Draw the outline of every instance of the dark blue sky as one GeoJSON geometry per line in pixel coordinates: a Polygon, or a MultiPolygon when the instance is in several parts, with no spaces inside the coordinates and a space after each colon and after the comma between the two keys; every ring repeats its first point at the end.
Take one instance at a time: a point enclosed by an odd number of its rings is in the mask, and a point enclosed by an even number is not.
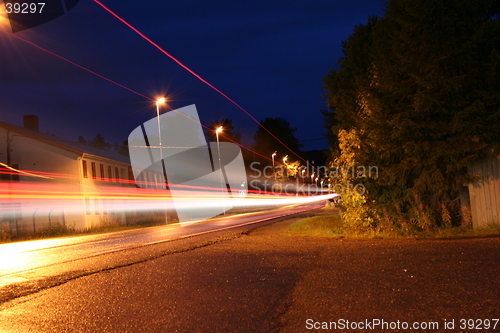
{"type": "MultiPolygon", "coordinates": [[[[366,22],[368,15],[381,15],[385,3],[381,0],[299,0],[205,1],[196,0],[148,1],[101,0],[103,3],[243,107],[259,120],[269,117],[284,117],[297,129],[296,136],[301,140],[320,139],[325,131],[320,109],[325,109],[321,79],[341,56],[341,41],[351,34],[355,25],[366,22]]],[[[23,114],[38,114],[40,119],[40,129],[74,141],[80,135],[90,139],[101,132],[109,142],[122,142],[135,127],[155,116],[154,103],[35,48],[0,31],[0,120],[21,125],[23,114]]],[[[232,119],[235,127],[242,135],[244,144],[251,145],[257,126],[249,117],[223,97],[187,72],[91,0],[82,0],[73,10],[59,18],[40,26],[16,34],[151,98],[166,95],[173,109],[196,103],[203,125],[221,118],[232,119]]],[[[326,140],[304,141],[304,150],[327,148],[326,140]]]]}

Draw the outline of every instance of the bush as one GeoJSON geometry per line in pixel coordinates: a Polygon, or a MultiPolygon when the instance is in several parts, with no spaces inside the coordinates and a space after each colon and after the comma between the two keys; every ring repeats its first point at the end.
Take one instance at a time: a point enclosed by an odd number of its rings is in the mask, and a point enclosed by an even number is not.
{"type": "Polygon", "coordinates": [[[370,229],[374,229],[377,225],[376,219],[373,215],[372,211],[368,205],[365,197],[354,192],[350,194],[344,195],[343,194],[342,201],[339,205],[342,211],[342,218],[346,229],[354,229],[358,230],[360,229],[365,230],[370,229]]]}

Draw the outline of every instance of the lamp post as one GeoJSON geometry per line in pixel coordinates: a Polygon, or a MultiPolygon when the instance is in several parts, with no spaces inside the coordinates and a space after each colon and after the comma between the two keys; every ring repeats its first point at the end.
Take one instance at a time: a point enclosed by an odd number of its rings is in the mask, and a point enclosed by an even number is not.
{"type": "Polygon", "coordinates": [[[272,167],[273,175],[273,179],[275,179],[275,163],[274,159],[277,153],[277,151],[275,151],[272,155],[272,167]]]}
{"type": "Polygon", "coordinates": [[[288,179],[288,168],[286,164],[286,163],[288,156],[289,155],[285,155],[283,159],[283,163],[285,164],[286,170],[286,175],[285,177],[285,172],[283,171],[282,175],[283,179],[288,179]]]}
{"type": "Polygon", "coordinates": [[[163,174],[165,182],[166,182],[166,173],[163,162],[162,151],[162,142],[161,138],[160,119],[160,109],[159,104],[163,104],[166,102],[166,98],[162,97],[156,101],[157,120],[158,128],[159,149],[160,151],[160,159],[162,167],[163,174]]]}
{"type": "MultiPolygon", "coordinates": [[[[219,138],[219,133],[222,132],[223,128],[222,126],[221,126],[216,129],[216,135],[218,152],[218,156],[220,172],[220,179],[221,191],[222,197],[224,192],[223,189],[223,177],[221,165],[220,151],[219,138]]],[[[223,206],[224,212],[224,216],[225,214],[225,210],[223,206]]]]}

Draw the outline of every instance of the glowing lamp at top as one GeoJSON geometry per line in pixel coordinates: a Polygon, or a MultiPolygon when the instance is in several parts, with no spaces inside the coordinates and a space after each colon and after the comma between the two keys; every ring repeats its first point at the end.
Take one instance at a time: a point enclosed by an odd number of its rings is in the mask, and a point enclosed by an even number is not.
{"type": "Polygon", "coordinates": [[[164,104],[166,102],[166,98],[163,97],[157,100],[157,104],[164,104]]]}
{"type": "Polygon", "coordinates": [[[8,26],[10,27],[9,21],[7,16],[6,9],[3,3],[1,4],[0,5],[0,28],[4,28],[4,27],[8,26]]]}
{"type": "Polygon", "coordinates": [[[216,133],[218,133],[222,132],[223,128],[221,125],[220,127],[216,129],[216,133]]]}

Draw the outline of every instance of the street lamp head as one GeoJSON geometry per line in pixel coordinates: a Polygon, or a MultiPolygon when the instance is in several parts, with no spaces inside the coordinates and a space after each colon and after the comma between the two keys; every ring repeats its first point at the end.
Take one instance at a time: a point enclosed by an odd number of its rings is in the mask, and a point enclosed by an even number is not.
{"type": "Polygon", "coordinates": [[[272,155],[273,158],[276,156],[277,152],[276,150],[272,155]]]}
{"type": "Polygon", "coordinates": [[[221,126],[216,129],[216,133],[218,133],[222,132],[223,128],[223,126],[221,126]]]}
{"type": "Polygon", "coordinates": [[[288,155],[287,155],[283,158],[283,162],[286,163],[288,155]]]}
{"type": "Polygon", "coordinates": [[[166,102],[166,98],[165,97],[161,97],[163,98],[158,99],[156,103],[159,104],[164,104],[166,102]]]}

